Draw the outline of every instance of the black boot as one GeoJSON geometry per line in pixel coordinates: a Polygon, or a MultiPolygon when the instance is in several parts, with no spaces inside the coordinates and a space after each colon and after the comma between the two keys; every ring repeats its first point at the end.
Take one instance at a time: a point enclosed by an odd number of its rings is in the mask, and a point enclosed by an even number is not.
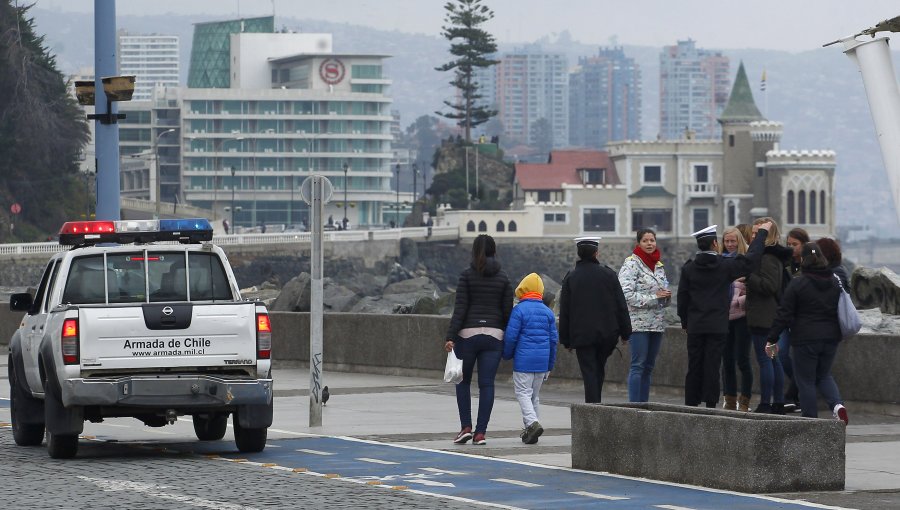
{"type": "Polygon", "coordinates": [[[773,403],[771,406],[771,414],[776,415],[785,415],[786,413],[785,409],[785,405],[782,403],[773,403]]]}
{"type": "Polygon", "coordinates": [[[760,403],[753,412],[755,413],[762,414],[771,414],[772,410],[772,406],[770,404],[766,403],[760,403]]]}

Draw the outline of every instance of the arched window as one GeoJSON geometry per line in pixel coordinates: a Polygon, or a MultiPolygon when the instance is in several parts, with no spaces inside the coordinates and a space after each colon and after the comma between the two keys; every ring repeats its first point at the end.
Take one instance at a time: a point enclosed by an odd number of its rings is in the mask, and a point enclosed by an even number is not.
{"type": "Polygon", "coordinates": [[[496,229],[497,232],[504,232],[505,230],[505,226],[503,221],[502,220],[497,222],[496,229]]]}
{"type": "Polygon", "coordinates": [[[787,193],[787,224],[793,224],[795,220],[794,209],[794,193],[792,190],[787,193]]]}
{"type": "Polygon", "coordinates": [[[482,220],[482,221],[479,222],[478,227],[478,231],[481,232],[487,232],[487,226],[486,222],[482,220]]]}
{"type": "Polygon", "coordinates": [[[806,224],[806,191],[802,190],[798,192],[798,224],[806,224]]]}
{"type": "Polygon", "coordinates": [[[820,209],[820,215],[819,215],[821,223],[827,223],[826,214],[826,193],[824,190],[820,192],[820,199],[819,203],[820,209]]]}
{"type": "Polygon", "coordinates": [[[811,191],[809,195],[809,224],[816,224],[817,213],[816,202],[817,197],[815,191],[811,191]]]}
{"type": "Polygon", "coordinates": [[[474,232],[475,230],[475,224],[474,222],[470,220],[467,224],[466,228],[467,232],[474,232]]]}
{"type": "Polygon", "coordinates": [[[517,226],[515,221],[510,221],[508,227],[508,231],[511,232],[516,232],[517,230],[517,226]]]}
{"type": "Polygon", "coordinates": [[[730,201],[728,207],[728,222],[727,220],[728,225],[737,225],[736,214],[736,205],[734,201],[730,201]]]}

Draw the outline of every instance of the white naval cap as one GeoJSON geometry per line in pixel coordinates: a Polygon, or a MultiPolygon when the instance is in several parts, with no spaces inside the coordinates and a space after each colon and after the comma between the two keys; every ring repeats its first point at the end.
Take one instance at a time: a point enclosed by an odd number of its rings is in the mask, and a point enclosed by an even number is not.
{"type": "Polygon", "coordinates": [[[574,239],[576,246],[583,246],[581,245],[588,246],[599,247],[599,242],[602,238],[598,236],[584,236],[582,237],[578,237],[574,239]]]}
{"type": "Polygon", "coordinates": [[[712,225],[707,227],[690,234],[692,236],[699,240],[700,239],[708,237],[716,237],[717,235],[716,230],[718,225],[712,225]]]}

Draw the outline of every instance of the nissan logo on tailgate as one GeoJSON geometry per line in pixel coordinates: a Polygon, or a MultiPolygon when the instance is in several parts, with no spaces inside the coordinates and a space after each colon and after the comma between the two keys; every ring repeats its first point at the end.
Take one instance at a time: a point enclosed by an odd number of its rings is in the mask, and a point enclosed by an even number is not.
{"type": "Polygon", "coordinates": [[[165,306],[162,310],[162,313],[167,316],[169,316],[173,314],[174,312],[173,308],[169,306],[165,306]]]}

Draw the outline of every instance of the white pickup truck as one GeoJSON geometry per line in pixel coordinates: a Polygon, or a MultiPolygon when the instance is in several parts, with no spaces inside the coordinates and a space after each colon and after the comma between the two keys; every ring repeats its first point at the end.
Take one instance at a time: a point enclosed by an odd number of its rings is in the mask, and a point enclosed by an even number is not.
{"type": "Polygon", "coordinates": [[[263,451],[273,412],[273,390],[271,374],[271,326],[266,308],[261,303],[242,300],[232,270],[222,249],[211,244],[212,230],[207,220],[153,220],[145,221],[67,222],[60,233],[60,242],[74,248],[51,257],[34,296],[24,293],[11,295],[10,309],[27,312],[9,344],[9,376],[13,435],[17,445],[41,445],[46,431],[48,451],[52,458],[75,457],[85,420],[98,423],[109,417],[134,417],[155,428],[176,422],[177,416],[190,415],[199,440],[219,440],[226,434],[228,414],[232,414],[236,447],[243,452],[263,451]]]}

